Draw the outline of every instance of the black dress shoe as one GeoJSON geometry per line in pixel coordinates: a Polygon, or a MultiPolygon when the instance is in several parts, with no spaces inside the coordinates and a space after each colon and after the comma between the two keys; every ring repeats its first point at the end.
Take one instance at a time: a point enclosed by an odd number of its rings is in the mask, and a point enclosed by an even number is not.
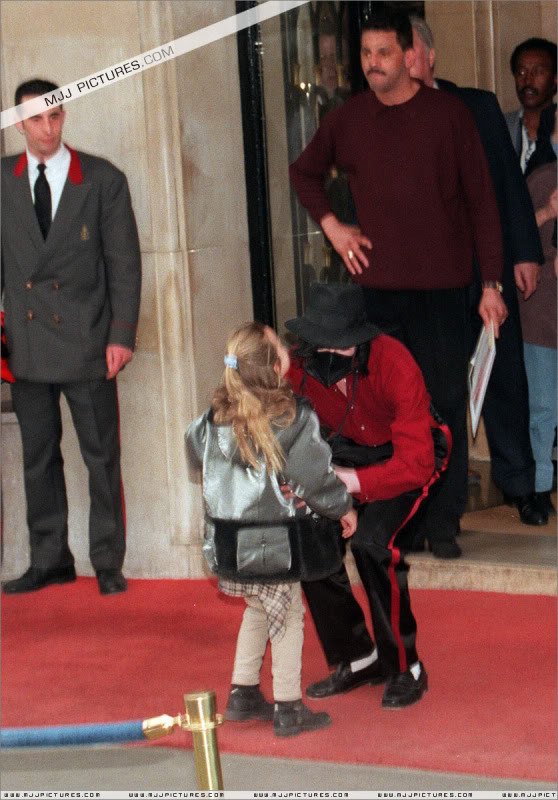
{"type": "Polygon", "coordinates": [[[445,540],[443,541],[435,541],[429,543],[429,548],[434,557],[442,559],[454,559],[459,558],[462,554],[462,550],[456,541],[445,540]]]}
{"type": "Polygon", "coordinates": [[[547,514],[547,517],[556,515],[556,510],[552,502],[550,490],[544,492],[537,492],[535,493],[537,504],[539,508],[542,512],[547,514]]]}
{"type": "Polygon", "coordinates": [[[409,552],[424,552],[425,548],[425,539],[423,535],[419,535],[414,537],[411,543],[409,548],[409,552]]]}
{"type": "Polygon", "coordinates": [[[370,665],[353,673],[349,664],[342,663],[337,666],[334,672],[324,679],[309,685],[306,690],[307,696],[317,699],[345,693],[364,685],[376,685],[387,681],[388,674],[377,659],[370,665]]]}
{"type": "Polygon", "coordinates": [[[113,569],[109,570],[99,570],[96,572],[100,593],[104,595],[120,593],[127,590],[127,580],[122,574],[120,570],[113,569]]]}
{"type": "Polygon", "coordinates": [[[410,669],[404,672],[395,673],[391,675],[386,685],[382,701],[382,707],[390,709],[399,709],[410,705],[418,701],[428,689],[428,677],[423,665],[420,661],[421,671],[418,679],[415,679],[410,669]]]}
{"type": "Polygon", "coordinates": [[[520,519],[523,524],[536,526],[548,524],[548,512],[541,509],[537,502],[537,498],[535,493],[521,496],[513,496],[504,494],[504,503],[511,506],[515,506],[519,512],[520,519]]]}
{"type": "Polygon", "coordinates": [[[2,584],[2,591],[7,594],[13,594],[29,592],[39,590],[51,584],[61,584],[76,581],[76,575],[75,569],[72,564],[71,566],[61,567],[50,569],[42,569],[35,567],[29,567],[27,571],[20,577],[2,584]]]}

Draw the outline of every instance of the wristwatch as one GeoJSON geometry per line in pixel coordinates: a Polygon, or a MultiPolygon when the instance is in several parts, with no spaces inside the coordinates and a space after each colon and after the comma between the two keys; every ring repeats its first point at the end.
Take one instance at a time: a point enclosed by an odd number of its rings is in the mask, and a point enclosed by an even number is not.
{"type": "Polygon", "coordinates": [[[483,281],[482,284],[482,288],[485,289],[497,289],[501,294],[503,291],[503,286],[501,282],[497,281],[483,281]]]}

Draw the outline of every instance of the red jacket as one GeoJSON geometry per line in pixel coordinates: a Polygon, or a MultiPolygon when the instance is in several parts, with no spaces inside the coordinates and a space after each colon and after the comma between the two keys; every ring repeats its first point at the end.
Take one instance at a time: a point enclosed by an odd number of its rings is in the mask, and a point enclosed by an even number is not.
{"type": "MultiPolygon", "coordinates": [[[[422,487],[430,480],[435,470],[434,448],[431,428],[438,425],[430,413],[430,399],[420,370],[410,353],[400,342],[383,334],[372,340],[368,365],[369,375],[359,376],[353,408],[349,411],[341,434],[360,444],[377,445],[392,441],[394,455],[386,462],[357,469],[361,490],[358,500],[365,502],[390,499],[408,491],[422,487]]],[[[352,394],[354,375],[347,377],[348,398],[335,386],[327,388],[307,374],[304,394],[311,402],[321,422],[337,431],[342,421],[352,394]]],[[[304,375],[303,360],[293,357],[286,377],[292,384],[295,392],[300,393],[304,375]]]]}

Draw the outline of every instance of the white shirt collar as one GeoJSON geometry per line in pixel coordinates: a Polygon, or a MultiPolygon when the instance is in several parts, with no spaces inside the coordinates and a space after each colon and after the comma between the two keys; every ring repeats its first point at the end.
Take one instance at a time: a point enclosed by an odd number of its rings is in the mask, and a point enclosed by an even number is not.
{"type": "MultiPolygon", "coordinates": [[[[70,160],[70,154],[67,147],[62,143],[56,153],[44,162],[46,167],[46,173],[63,169],[70,160]]],[[[40,161],[26,148],[28,167],[29,172],[33,171],[37,171],[40,161]]]]}

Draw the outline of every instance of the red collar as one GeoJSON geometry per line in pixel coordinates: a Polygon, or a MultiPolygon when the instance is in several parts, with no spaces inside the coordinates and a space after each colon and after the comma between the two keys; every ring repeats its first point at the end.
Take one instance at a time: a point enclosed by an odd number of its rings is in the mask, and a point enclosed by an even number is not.
{"type": "MultiPolygon", "coordinates": [[[[69,150],[71,157],[68,176],[72,184],[74,185],[83,183],[83,175],[81,167],[81,163],[77,151],[71,148],[67,145],[63,145],[69,150]]],[[[23,152],[16,163],[13,172],[16,177],[20,177],[27,166],[27,153],[23,152]]]]}

